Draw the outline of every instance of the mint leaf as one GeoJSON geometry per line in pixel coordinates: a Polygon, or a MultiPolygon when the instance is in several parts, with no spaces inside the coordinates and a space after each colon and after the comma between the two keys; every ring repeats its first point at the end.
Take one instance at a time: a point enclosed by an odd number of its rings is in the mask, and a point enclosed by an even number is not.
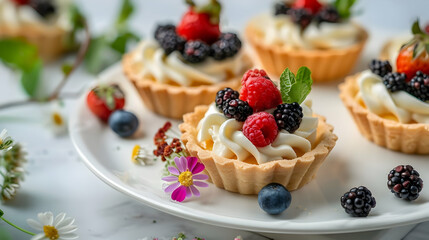
{"type": "Polygon", "coordinates": [[[285,103],[291,103],[296,102],[300,105],[302,103],[310,92],[312,83],[311,75],[311,71],[306,67],[301,67],[298,71],[296,76],[287,68],[280,77],[280,90],[282,97],[282,101],[285,103]]]}
{"type": "Polygon", "coordinates": [[[311,91],[312,80],[311,77],[311,71],[306,67],[301,67],[298,71],[296,77],[296,82],[292,87],[289,93],[290,100],[291,101],[287,103],[296,102],[300,104],[305,100],[307,96],[311,91]]]}
{"type": "Polygon", "coordinates": [[[334,2],[334,6],[337,10],[339,14],[342,19],[346,19],[350,17],[352,14],[351,9],[355,3],[357,1],[355,0],[337,0],[334,2]]]}
{"type": "Polygon", "coordinates": [[[21,70],[28,70],[32,68],[34,63],[38,58],[38,52],[37,47],[26,42],[18,39],[0,39],[0,59],[5,63],[21,70]]]}
{"type": "Polygon", "coordinates": [[[117,27],[121,27],[125,25],[127,21],[133,12],[134,11],[134,7],[131,1],[132,0],[123,0],[122,3],[121,9],[120,11],[117,19],[116,22],[117,27]]]}
{"type": "Polygon", "coordinates": [[[61,69],[63,73],[64,76],[66,76],[70,74],[73,69],[73,65],[69,64],[63,64],[61,69]]]}
{"type": "Polygon", "coordinates": [[[296,81],[295,76],[289,69],[290,68],[286,68],[280,77],[280,90],[283,102],[290,102],[289,93],[293,84],[295,84],[296,81]]]}
{"type": "Polygon", "coordinates": [[[110,44],[103,35],[102,36],[91,39],[91,43],[87,53],[85,57],[85,66],[88,72],[93,74],[97,74],[105,68],[121,59],[121,54],[111,48],[110,44]]]}
{"type": "Polygon", "coordinates": [[[131,41],[138,41],[139,39],[139,37],[133,33],[129,31],[127,31],[118,35],[114,41],[110,44],[111,48],[122,54],[124,54],[126,51],[127,44],[131,41]]]}
{"type": "Polygon", "coordinates": [[[412,34],[416,35],[417,34],[424,34],[424,33],[421,29],[419,23],[419,19],[418,19],[413,23],[412,28],[412,34]]]}
{"type": "Polygon", "coordinates": [[[39,60],[35,62],[31,68],[24,70],[23,70],[21,78],[21,83],[26,93],[31,97],[35,97],[36,92],[38,83],[39,83],[42,70],[43,66],[41,60],[39,60]]]}

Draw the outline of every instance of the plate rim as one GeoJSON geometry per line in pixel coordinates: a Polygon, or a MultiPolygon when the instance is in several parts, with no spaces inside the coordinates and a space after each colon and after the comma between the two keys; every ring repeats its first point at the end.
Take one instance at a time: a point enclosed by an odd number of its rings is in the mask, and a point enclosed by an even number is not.
{"type": "MultiPolygon", "coordinates": [[[[224,216],[193,209],[193,212],[198,211],[205,214],[198,214],[184,211],[188,208],[183,205],[176,205],[180,207],[173,207],[164,203],[151,200],[149,196],[134,192],[122,182],[115,181],[111,178],[114,177],[113,173],[106,168],[97,160],[92,160],[85,153],[84,147],[80,144],[78,131],[74,131],[72,127],[79,124],[78,113],[85,105],[85,95],[94,84],[105,81],[111,75],[121,72],[121,66],[120,62],[107,68],[98,76],[99,80],[90,85],[78,99],[72,109],[68,128],[71,141],[74,147],[85,164],[90,171],[109,186],[118,191],[148,206],[169,214],[182,218],[211,225],[229,228],[245,230],[256,232],[261,232],[287,234],[331,234],[361,232],[385,229],[419,223],[429,220],[429,214],[424,214],[424,211],[418,211],[415,213],[406,215],[404,218],[393,218],[393,220],[380,224],[377,218],[365,218],[364,220],[359,218],[350,218],[350,220],[332,220],[321,222],[317,224],[311,223],[312,227],[308,228],[309,223],[303,222],[299,223],[293,222],[292,227],[280,228],[276,228],[264,226],[260,220],[252,220],[236,217],[224,216]],[[338,227],[333,228],[334,224],[338,227]],[[351,222],[355,222],[352,224],[347,224],[351,222]],[[365,222],[356,224],[357,222],[365,222]]],[[[289,220],[278,220],[287,223],[289,220]]]]}

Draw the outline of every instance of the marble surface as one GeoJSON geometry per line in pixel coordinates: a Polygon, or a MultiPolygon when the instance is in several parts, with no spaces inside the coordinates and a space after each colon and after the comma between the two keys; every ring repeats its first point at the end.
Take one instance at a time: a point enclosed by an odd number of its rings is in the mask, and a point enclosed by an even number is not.
{"type": "MultiPolygon", "coordinates": [[[[73,148],[67,135],[55,138],[46,124],[46,116],[49,105],[30,105],[0,112],[0,129],[7,128],[11,136],[26,146],[29,161],[26,167],[28,173],[15,200],[1,205],[6,218],[21,226],[28,228],[25,219],[36,217],[37,213],[43,211],[64,212],[77,219],[79,239],[142,239],[148,236],[171,237],[182,231],[189,236],[199,236],[208,239],[232,239],[239,234],[246,240],[273,239],[356,239],[426,239],[429,232],[429,223],[423,223],[416,226],[408,226],[387,230],[362,233],[317,236],[307,235],[277,235],[251,232],[211,226],[182,219],[157,211],[141,204],[112,189],[101,181],[86,168],[73,148]]],[[[418,16],[422,22],[429,22],[429,16],[425,13],[429,6],[429,2],[425,0],[404,1],[400,0],[361,0],[357,8],[363,10],[356,20],[368,28],[371,37],[360,62],[353,71],[364,69],[368,60],[376,56],[383,42],[396,35],[407,33],[411,22],[418,16]]],[[[137,1],[138,8],[131,22],[132,27],[143,36],[151,34],[155,22],[170,20],[176,22],[185,8],[181,1],[166,0],[150,1],[137,1]]],[[[268,11],[271,1],[241,0],[223,1],[225,11],[223,17],[226,28],[242,29],[249,17],[262,11],[268,11]]],[[[119,0],[77,0],[89,17],[90,24],[96,32],[106,29],[112,21],[119,4],[119,0]]],[[[25,98],[15,75],[0,65],[0,103],[25,98]]],[[[66,88],[66,92],[76,92],[96,79],[80,69],[71,79],[66,88]]],[[[44,77],[43,90],[49,92],[61,75],[59,68],[60,64],[54,64],[47,67],[44,77]]],[[[6,229],[14,239],[28,239],[28,235],[18,232],[0,221],[0,228],[6,229]]],[[[75,99],[65,101],[67,112],[74,107],[75,99]]]]}

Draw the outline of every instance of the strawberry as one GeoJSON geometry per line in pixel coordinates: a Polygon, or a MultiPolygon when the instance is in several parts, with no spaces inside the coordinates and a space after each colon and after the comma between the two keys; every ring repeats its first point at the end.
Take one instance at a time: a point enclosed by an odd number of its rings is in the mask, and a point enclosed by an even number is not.
{"type": "Polygon", "coordinates": [[[221,8],[219,3],[215,0],[213,0],[206,5],[199,7],[195,6],[194,1],[186,1],[191,5],[189,9],[185,14],[177,27],[177,33],[181,36],[187,40],[200,40],[210,44],[214,42],[219,38],[221,34],[219,26],[219,17],[221,8]]]}
{"type": "Polygon", "coordinates": [[[14,2],[18,5],[28,5],[30,1],[31,0],[13,0],[13,2],[14,2]]]}
{"type": "Polygon", "coordinates": [[[291,6],[296,9],[303,8],[307,9],[308,10],[314,15],[317,13],[318,13],[322,6],[318,1],[319,0],[298,0],[291,6]]]}
{"type": "Polygon", "coordinates": [[[125,102],[125,98],[124,94],[118,85],[113,84],[115,85],[99,86],[95,87],[88,93],[87,98],[87,104],[92,113],[94,114],[102,120],[106,122],[111,114],[116,110],[124,108],[125,102]]]}
{"type": "Polygon", "coordinates": [[[414,37],[400,49],[400,51],[396,60],[396,65],[397,71],[401,73],[405,73],[407,77],[407,81],[409,81],[415,76],[417,71],[421,71],[425,74],[429,74],[429,51],[428,47],[429,39],[429,34],[424,32],[420,29],[418,20],[413,24],[412,31],[414,37]]]}

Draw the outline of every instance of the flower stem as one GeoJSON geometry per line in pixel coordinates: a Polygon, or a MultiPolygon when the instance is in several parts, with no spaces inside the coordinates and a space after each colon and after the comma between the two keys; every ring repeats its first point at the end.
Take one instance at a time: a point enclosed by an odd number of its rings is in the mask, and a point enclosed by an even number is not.
{"type": "Polygon", "coordinates": [[[36,234],[34,233],[33,233],[24,229],[21,228],[17,226],[9,221],[2,217],[0,217],[0,219],[1,219],[13,227],[14,227],[19,230],[30,235],[34,236],[36,234]]]}

